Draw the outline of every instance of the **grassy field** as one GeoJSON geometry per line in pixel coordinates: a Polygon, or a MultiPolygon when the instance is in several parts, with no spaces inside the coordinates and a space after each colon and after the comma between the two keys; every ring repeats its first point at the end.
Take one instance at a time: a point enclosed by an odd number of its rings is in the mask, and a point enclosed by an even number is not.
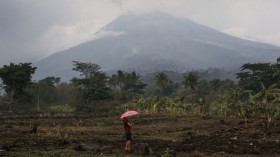
{"type": "MultiPolygon", "coordinates": [[[[125,140],[122,122],[118,117],[120,115],[108,115],[104,116],[89,114],[46,113],[29,115],[25,114],[10,115],[6,114],[0,114],[0,156],[25,157],[58,157],[71,156],[75,157],[110,156],[134,156],[124,154],[124,146],[125,140]],[[31,131],[32,127],[38,125],[36,134],[31,131]]],[[[133,143],[148,143],[154,152],[151,156],[158,156],[168,148],[175,150],[178,156],[191,156],[195,157],[212,156],[226,156],[230,157],[245,156],[249,157],[254,156],[280,156],[280,130],[278,121],[270,128],[269,132],[264,134],[262,120],[248,120],[248,127],[246,128],[242,119],[227,119],[211,117],[201,117],[191,114],[181,117],[170,117],[163,115],[144,115],[140,114],[131,119],[134,124],[132,131],[134,140],[133,143]]]]}

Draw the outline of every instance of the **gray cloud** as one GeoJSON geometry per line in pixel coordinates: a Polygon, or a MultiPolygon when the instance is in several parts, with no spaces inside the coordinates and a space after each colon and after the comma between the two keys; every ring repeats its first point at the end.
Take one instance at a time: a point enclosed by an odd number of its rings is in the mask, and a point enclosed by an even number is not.
{"type": "Polygon", "coordinates": [[[218,30],[231,34],[245,38],[254,39],[274,44],[280,45],[280,34],[278,30],[280,26],[280,22],[279,18],[280,12],[278,8],[280,1],[276,0],[213,0],[209,1],[203,0],[125,0],[32,0],[1,0],[0,3],[0,66],[13,62],[19,62],[34,61],[50,54],[76,45],[93,38],[95,32],[118,16],[122,14],[130,12],[137,13],[142,13],[154,11],[160,11],[169,13],[176,16],[185,17],[218,30]]]}

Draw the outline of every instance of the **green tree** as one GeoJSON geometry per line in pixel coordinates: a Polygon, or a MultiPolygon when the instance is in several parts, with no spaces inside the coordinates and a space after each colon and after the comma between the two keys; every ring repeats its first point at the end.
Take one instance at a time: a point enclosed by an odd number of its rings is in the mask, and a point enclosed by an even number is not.
{"type": "Polygon", "coordinates": [[[128,95],[129,98],[131,99],[135,98],[140,95],[144,94],[144,89],[146,86],[146,84],[145,84],[140,80],[141,76],[135,72],[130,72],[132,73],[127,73],[125,79],[124,85],[124,89],[128,95]]]}
{"type": "Polygon", "coordinates": [[[124,103],[126,100],[126,96],[124,88],[125,82],[126,73],[124,71],[120,70],[119,71],[118,69],[117,74],[113,74],[110,78],[109,81],[109,85],[112,87],[114,87],[114,95],[116,99],[121,99],[124,103]]]}
{"type": "Polygon", "coordinates": [[[0,82],[0,97],[2,94],[3,86],[0,82]]]}
{"type": "Polygon", "coordinates": [[[40,111],[42,105],[46,105],[48,104],[55,103],[57,99],[56,83],[57,85],[60,81],[60,78],[52,77],[46,77],[45,79],[39,80],[39,81],[34,83],[33,87],[31,90],[32,95],[33,95],[36,100],[37,107],[37,111],[40,111]]]}
{"type": "Polygon", "coordinates": [[[182,83],[186,90],[189,86],[190,87],[192,91],[191,98],[191,102],[193,106],[194,99],[193,101],[194,98],[196,88],[197,90],[197,85],[199,84],[198,80],[199,82],[199,77],[196,72],[188,72],[190,73],[186,73],[185,72],[183,81],[182,83]]]}
{"type": "Polygon", "coordinates": [[[116,90],[120,90],[121,94],[121,98],[125,103],[127,99],[131,99],[135,98],[140,95],[144,94],[144,88],[147,86],[141,80],[141,75],[140,75],[135,72],[128,73],[120,70],[116,72],[118,73],[117,74],[113,74],[109,81],[109,84],[115,88],[116,90]]]}
{"type": "Polygon", "coordinates": [[[276,74],[278,74],[278,70],[280,70],[280,65],[278,61],[278,59],[276,64],[266,63],[256,63],[252,64],[248,63],[243,65],[241,68],[241,72],[237,73],[237,77],[239,80],[239,85],[245,89],[248,90],[253,90],[255,94],[262,90],[262,88],[261,84],[262,84],[267,88],[274,84],[279,82],[280,77],[276,74]]]}
{"type": "Polygon", "coordinates": [[[73,106],[78,103],[76,98],[78,91],[76,87],[76,85],[75,87],[72,83],[62,82],[58,84],[56,88],[57,92],[57,102],[58,104],[62,104],[66,105],[65,104],[73,106]]]}
{"type": "Polygon", "coordinates": [[[168,93],[168,91],[172,85],[172,82],[164,72],[162,72],[158,73],[155,77],[155,83],[160,89],[161,87],[161,95],[167,95],[168,93]]]}
{"type": "Polygon", "coordinates": [[[113,78],[115,78],[115,86],[119,87],[123,92],[125,83],[126,73],[124,71],[120,70],[118,70],[117,73],[117,75],[113,75],[112,79],[113,78]]]}
{"type": "Polygon", "coordinates": [[[102,68],[98,65],[93,63],[86,63],[75,61],[73,61],[75,67],[72,69],[79,72],[81,72],[80,76],[84,76],[84,78],[73,78],[71,81],[78,89],[80,91],[78,97],[79,97],[81,102],[83,103],[77,107],[82,110],[87,111],[91,109],[93,103],[97,103],[98,104],[102,102],[102,100],[106,100],[106,99],[110,98],[109,89],[107,85],[108,79],[108,78],[105,73],[100,70],[102,68]]]}
{"type": "Polygon", "coordinates": [[[182,82],[186,90],[189,86],[193,91],[197,88],[199,77],[196,72],[188,72],[190,73],[185,74],[187,73],[184,74],[184,78],[183,82],[182,82]]]}
{"type": "Polygon", "coordinates": [[[24,93],[24,89],[31,86],[32,84],[32,74],[34,74],[37,68],[30,65],[33,63],[20,63],[18,64],[10,63],[10,65],[5,65],[1,68],[0,69],[0,77],[4,86],[5,91],[7,94],[9,98],[9,102],[8,103],[11,113],[14,109],[15,103],[17,103],[18,100],[19,102],[20,95],[21,97],[24,93]]]}
{"type": "Polygon", "coordinates": [[[276,85],[277,83],[279,88],[280,86],[280,56],[277,60],[276,64],[272,65],[273,71],[274,71],[273,76],[273,77],[276,81],[276,85]]]}

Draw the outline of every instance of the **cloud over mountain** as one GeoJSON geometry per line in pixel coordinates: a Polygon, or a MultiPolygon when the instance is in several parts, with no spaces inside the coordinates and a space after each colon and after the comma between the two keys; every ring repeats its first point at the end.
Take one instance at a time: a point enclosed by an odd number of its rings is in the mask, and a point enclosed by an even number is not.
{"type": "Polygon", "coordinates": [[[102,28],[96,35],[94,39],[61,52],[56,53],[34,64],[38,67],[35,77],[37,79],[41,79],[47,76],[53,76],[60,77],[64,80],[68,80],[77,75],[72,70],[72,61],[89,62],[99,64],[104,71],[123,69],[124,70],[135,70],[141,72],[152,72],[164,70],[183,71],[187,69],[205,69],[209,67],[228,68],[236,68],[245,63],[250,62],[271,62],[276,60],[280,53],[280,48],[278,47],[262,43],[238,38],[215,30],[200,24],[196,23],[184,18],[175,17],[164,13],[157,12],[141,15],[129,14],[121,16],[102,28]]]}

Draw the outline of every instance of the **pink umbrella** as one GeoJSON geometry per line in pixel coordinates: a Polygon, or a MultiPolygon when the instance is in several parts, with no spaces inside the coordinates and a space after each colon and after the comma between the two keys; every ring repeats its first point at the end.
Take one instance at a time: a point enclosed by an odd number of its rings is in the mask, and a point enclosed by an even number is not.
{"type": "Polygon", "coordinates": [[[122,118],[133,116],[139,114],[137,111],[131,110],[129,110],[127,111],[120,116],[120,119],[124,119],[122,118]]]}

